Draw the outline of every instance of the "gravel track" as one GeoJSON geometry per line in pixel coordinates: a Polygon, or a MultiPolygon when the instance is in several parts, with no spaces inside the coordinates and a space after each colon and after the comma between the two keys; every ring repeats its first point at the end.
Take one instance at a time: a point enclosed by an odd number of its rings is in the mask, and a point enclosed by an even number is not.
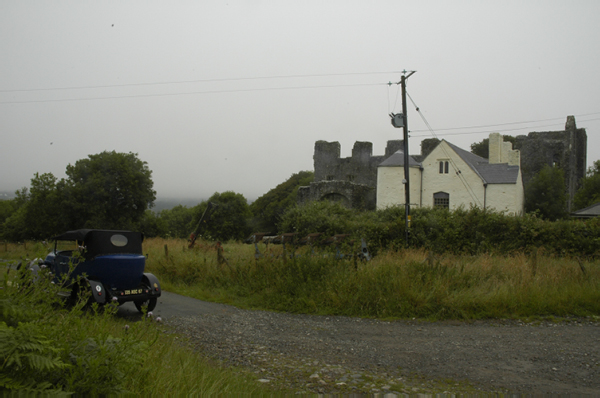
{"type": "Polygon", "coordinates": [[[164,291],[155,313],[165,319],[165,324],[189,338],[194,347],[208,356],[225,364],[246,367],[256,373],[257,381],[299,392],[340,393],[492,392],[534,394],[581,394],[600,395],[600,325],[596,319],[571,319],[559,323],[545,322],[495,321],[457,322],[383,321],[347,317],[300,315],[238,309],[231,306],[204,302],[164,291]]]}

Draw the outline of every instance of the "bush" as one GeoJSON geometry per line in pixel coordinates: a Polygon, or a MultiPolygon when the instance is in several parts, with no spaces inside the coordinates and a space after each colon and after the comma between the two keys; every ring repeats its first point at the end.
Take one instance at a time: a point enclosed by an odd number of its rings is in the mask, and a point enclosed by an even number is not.
{"type": "MultiPolygon", "coordinates": [[[[483,253],[508,254],[544,247],[552,254],[588,257],[597,257],[600,253],[600,219],[547,221],[539,218],[534,214],[514,216],[473,207],[469,209],[460,208],[452,211],[440,208],[416,208],[411,211],[412,220],[409,236],[408,247],[423,248],[438,253],[466,254],[471,255],[483,253]]],[[[375,211],[360,211],[347,209],[338,204],[322,201],[291,208],[283,215],[279,226],[280,232],[297,232],[299,237],[303,237],[310,233],[320,232],[329,236],[337,234],[348,233],[356,240],[365,239],[373,252],[382,249],[398,248],[407,246],[405,235],[405,219],[404,208],[396,207],[375,211]]]]}

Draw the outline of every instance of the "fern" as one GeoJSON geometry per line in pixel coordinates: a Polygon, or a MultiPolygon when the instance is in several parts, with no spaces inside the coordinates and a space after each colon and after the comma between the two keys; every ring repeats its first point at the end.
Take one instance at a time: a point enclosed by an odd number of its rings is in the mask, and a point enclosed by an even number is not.
{"type": "Polygon", "coordinates": [[[46,338],[40,330],[38,325],[31,323],[19,323],[17,327],[10,327],[3,321],[0,325],[0,389],[9,390],[19,390],[42,391],[52,389],[53,385],[47,381],[49,374],[63,369],[69,366],[60,359],[60,351],[52,346],[52,342],[46,338]]]}

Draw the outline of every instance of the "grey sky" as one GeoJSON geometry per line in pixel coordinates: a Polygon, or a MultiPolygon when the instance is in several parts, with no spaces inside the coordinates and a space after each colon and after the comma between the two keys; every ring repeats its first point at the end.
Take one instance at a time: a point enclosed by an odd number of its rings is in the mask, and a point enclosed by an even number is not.
{"type": "MultiPolygon", "coordinates": [[[[158,197],[206,198],[215,192],[236,191],[253,200],[300,170],[312,170],[314,144],[316,140],[340,141],[343,156],[350,156],[354,141],[373,141],[375,155],[382,155],[387,140],[400,139],[402,130],[392,128],[387,113],[401,110],[398,87],[384,84],[399,81],[403,69],[418,71],[408,79],[407,90],[438,137],[466,149],[493,131],[514,135],[536,131],[563,130],[567,115],[576,115],[577,125],[588,129],[588,165],[600,158],[600,30],[598,1],[101,1],[4,1],[0,2],[0,191],[28,186],[35,172],[50,172],[63,179],[66,165],[104,150],[135,153],[150,166],[158,197]],[[445,130],[471,126],[491,126],[469,129],[445,130]]],[[[410,153],[419,153],[421,140],[432,136],[409,100],[410,153]]]]}

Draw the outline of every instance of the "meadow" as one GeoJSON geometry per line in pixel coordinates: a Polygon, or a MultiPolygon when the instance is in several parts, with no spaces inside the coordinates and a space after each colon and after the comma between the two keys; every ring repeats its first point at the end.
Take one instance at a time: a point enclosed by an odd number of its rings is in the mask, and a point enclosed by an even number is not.
{"type": "MultiPolygon", "coordinates": [[[[191,250],[185,240],[153,238],[144,241],[143,249],[147,257],[147,270],[158,276],[164,290],[202,299],[246,307],[298,313],[340,315],[387,319],[466,320],[497,318],[558,320],[567,317],[586,317],[597,320],[600,313],[600,260],[554,255],[541,248],[525,253],[515,253],[506,256],[485,254],[471,255],[436,254],[422,249],[378,250],[370,262],[351,255],[359,250],[358,243],[342,245],[337,252],[334,248],[317,248],[259,244],[260,255],[256,256],[254,245],[226,241],[220,248],[213,242],[199,240],[191,250]]],[[[59,391],[83,394],[109,394],[122,393],[164,395],[263,393],[273,392],[242,369],[223,368],[193,351],[182,336],[174,335],[159,319],[147,314],[135,322],[114,316],[116,307],[84,309],[82,304],[68,309],[57,299],[49,280],[32,290],[9,264],[44,256],[49,248],[41,242],[0,245],[1,285],[0,296],[0,354],[3,359],[0,389],[59,391]]]]}
{"type": "MultiPolygon", "coordinates": [[[[432,320],[450,319],[467,320],[495,318],[520,318],[586,316],[600,315],[600,261],[556,256],[539,248],[529,253],[517,253],[507,256],[485,254],[473,255],[434,254],[429,251],[413,249],[381,250],[370,262],[351,257],[339,259],[334,248],[312,250],[307,246],[287,246],[285,254],[282,245],[259,245],[260,256],[256,258],[253,244],[224,243],[221,257],[213,242],[200,242],[190,251],[185,240],[154,238],[144,242],[144,250],[148,255],[147,268],[159,277],[165,289],[196,298],[232,304],[242,307],[301,313],[355,316],[388,319],[417,318],[432,320]]],[[[358,243],[339,248],[344,255],[359,251],[358,243]]]]}

